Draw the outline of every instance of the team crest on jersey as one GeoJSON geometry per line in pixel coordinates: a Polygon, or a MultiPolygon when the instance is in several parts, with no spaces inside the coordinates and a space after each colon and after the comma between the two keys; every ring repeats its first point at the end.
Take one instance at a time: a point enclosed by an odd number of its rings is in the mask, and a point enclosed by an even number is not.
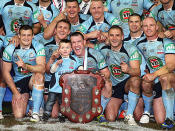
{"type": "Polygon", "coordinates": [[[11,31],[14,33],[18,33],[19,29],[23,24],[24,26],[24,23],[21,17],[20,19],[16,19],[11,22],[11,31]]]}
{"type": "Polygon", "coordinates": [[[152,56],[148,58],[148,63],[152,69],[156,69],[156,70],[160,69],[163,65],[163,63],[160,58],[159,58],[155,56],[152,56]]]}
{"type": "Polygon", "coordinates": [[[27,9],[24,13],[24,17],[25,19],[29,19],[30,17],[30,13],[27,9]]]}
{"type": "Polygon", "coordinates": [[[136,0],[132,0],[131,6],[138,6],[138,1],[136,0]]]}
{"type": "Polygon", "coordinates": [[[122,22],[128,22],[128,19],[130,15],[134,13],[133,9],[129,8],[125,8],[121,10],[120,13],[120,18],[122,22]]]}
{"type": "Polygon", "coordinates": [[[157,45],[157,54],[164,54],[164,52],[163,45],[159,45],[158,47],[157,45]]]}
{"type": "Polygon", "coordinates": [[[29,61],[34,61],[35,60],[35,56],[34,53],[31,52],[29,55],[29,61]]]}
{"type": "Polygon", "coordinates": [[[46,14],[45,17],[46,20],[49,21],[51,17],[51,15],[50,14],[46,14]]]}
{"type": "Polygon", "coordinates": [[[11,7],[8,11],[8,16],[11,17],[13,13],[11,7]]]}
{"type": "Polygon", "coordinates": [[[71,61],[69,68],[70,69],[74,69],[74,61],[71,61]]]}
{"type": "Polygon", "coordinates": [[[109,67],[112,75],[117,78],[125,76],[124,75],[124,73],[122,71],[120,66],[112,64],[113,65],[109,65],[111,66],[109,67]]]}
{"type": "MultiPolygon", "coordinates": [[[[30,72],[26,70],[25,71],[22,67],[18,67],[18,72],[23,75],[28,75],[30,72]]],[[[24,64],[31,65],[27,63],[26,63],[24,64]]]]}

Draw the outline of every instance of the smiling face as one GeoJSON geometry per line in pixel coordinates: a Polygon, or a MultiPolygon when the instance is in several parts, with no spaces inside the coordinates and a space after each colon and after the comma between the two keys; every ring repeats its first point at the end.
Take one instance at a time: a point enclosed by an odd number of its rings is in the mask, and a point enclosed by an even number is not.
{"type": "Polygon", "coordinates": [[[130,32],[135,33],[136,33],[141,30],[141,18],[140,20],[139,16],[130,16],[129,19],[128,23],[130,30],[130,32]]]}
{"type": "Polygon", "coordinates": [[[67,2],[66,7],[66,11],[69,18],[73,18],[78,17],[78,12],[79,14],[80,10],[78,3],[75,1],[71,1],[73,2],[67,2]]]}
{"type": "Polygon", "coordinates": [[[72,48],[75,54],[79,57],[84,56],[85,48],[85,40],[81,37],[83,36],[79,35],[77,36],[72,36],[71,38],[72,48]]]}
{"type": "Polygon", "coordinates": [[[56,37],[60,40],[68,38],[67,37],[70,33],[70,28],[68,23],[63,22],[59,22],[57,25],[56,30],[56,37]]]}
{"type": "Polygon", "coordinates": [[[116,28],[112,28],[114,29],[110,29],[108,33],[108,37],[110,44],[113,50],[114,49],[115,50],[116,49],[117,50],[121,48],[122,44],[122,42],[124,38],[123,34],[120,29],[116,28]]]}
{"type": "Polygon", "coordinates": [[[90,12],[93,17],[93,19],[97,22],[99,22],[103,20],[104,18],[104,7],[102,1],[92,1],[91,4],[90,8],[90,12]]]}
{"type": "Polygon", "coordinates": [[[59,51],[62,57],[68,57],[70,54],[72,50],[71,45],[71,43],[69,43],[61,42],[59,46],[59,51]]]}
{"type": "Polygon", "coordinates": [[[143,20],[143,26],[142,27],[144,32],[147,37],[157,37],[158,31],[158,27],[155,20],[154,19],[154,18],[149,17],[143,20]]]}
{"type": "Polygon", "coordinates": [[[33,37],[34,37],[33,33],[31,29],[27,29],[29,30],[21,30],[19,34],[20,45],[23,47],[29,47],[31,45],[33,37]]]}

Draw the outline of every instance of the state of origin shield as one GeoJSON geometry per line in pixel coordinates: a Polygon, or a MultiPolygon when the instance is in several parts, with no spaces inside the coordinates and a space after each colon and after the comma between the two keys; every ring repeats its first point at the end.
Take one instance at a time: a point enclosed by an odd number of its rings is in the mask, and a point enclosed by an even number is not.
{"type": "Polygon", "coordinates": [[[101,114],[102,110],[101,101],[101,89],[104,85],[104,81],[102,77],[98,74],[95,74],[89,71],[85,70],[80,70],[82,71],[75,71],[71,73],[62,75],[60,78],[60,81],[59,81],[62,88],[62,96],[61,113],[66,116],[67,116],[70,121],[78,123],[86,123],[92,121],[94,117],[96,117],[101,114]]]}

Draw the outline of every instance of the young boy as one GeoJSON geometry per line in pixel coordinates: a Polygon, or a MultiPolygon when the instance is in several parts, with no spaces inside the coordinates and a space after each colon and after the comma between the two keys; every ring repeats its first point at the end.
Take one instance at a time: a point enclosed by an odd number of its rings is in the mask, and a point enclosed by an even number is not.
{"type": "MultiPolygon", "coordinates": [[[[51,114],[52,109],[55,102],[56,102],[57,99],[60,106],[61,105],[62,95],[62,89],[60,85],[59,84],[59,79],[61,75],[67,73],[72,72],[72,71],[77,69],[80,65],[79,59],[75,56],[70,54],[72,50],[71,43],[69,40],[65,40],[65,39],[60,41],[58,49],[56,50],[59,55],[57,59],[55,61],[50,67],[50,72],[52,75],[51,82],[50,82],[48,98],[47,102],[46,102],[43,116],[43,120],[46,121],[48,120],[51,114]]],[[[60,122],[65,122],[64,117],[59,117],[60,122]]]]}

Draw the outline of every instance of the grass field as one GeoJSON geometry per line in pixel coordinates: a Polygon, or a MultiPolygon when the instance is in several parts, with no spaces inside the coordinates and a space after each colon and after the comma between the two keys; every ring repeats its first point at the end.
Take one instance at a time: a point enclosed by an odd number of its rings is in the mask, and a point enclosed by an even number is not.
{"type": "MultiPolygon", "coordinates": [[[[107,125],[101,125],[95,121],[89,122],[91,123],[83,124],[77,123],[73,123],[67,120],[66,121],[65,123],[61,123],[57,120],[59,119],[49,119],[49,121],[47,122],[42,122],[42,121],[38,123],[33,123],[28,120],[31,118],[27,117],[24,117],[26,118],[16,120],[13,115],[12,112],[11,107],[11,103],[3,103],[3,113],[5,118],[6,119],[0,120],[0,130],[4,130],[13,131],[15,130],[20,131],[22,130],[27,131],[25,130],[32,131],[57,131],[55,130],[60,131],[131,131],[147,131],[162,130],[160,127],[160,125],[158,125],[153,121],[155,120],[151,120],[151,123],[142,125],[135,126],[131,126],[124,124],[123,120],[119,120],[115,122],[111,122],[107,125]]],[[[175,126],[174,128],[169,131],[175,131],[175,126]]]]}

